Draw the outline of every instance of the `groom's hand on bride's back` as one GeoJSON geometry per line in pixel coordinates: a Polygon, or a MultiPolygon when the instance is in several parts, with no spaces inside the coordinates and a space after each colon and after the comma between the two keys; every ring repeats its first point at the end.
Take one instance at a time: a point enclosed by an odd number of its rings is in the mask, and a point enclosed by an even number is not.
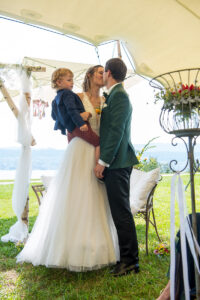
{"type": "Polygon", "coordinates": [[[105,166],[103,166],[98,163],[97,164],[95,168],[94,167],[94,172],[96,177],[101,179],[105,176],[103,176],[103,172],[105,168],[105,166]]]}

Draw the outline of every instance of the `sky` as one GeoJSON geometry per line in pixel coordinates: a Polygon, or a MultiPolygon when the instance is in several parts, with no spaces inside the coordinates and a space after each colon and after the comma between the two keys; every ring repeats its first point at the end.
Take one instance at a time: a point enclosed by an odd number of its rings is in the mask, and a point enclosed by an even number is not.
{"type": "MultiPolygon", "coordinates": [[[[29,26],[25,24],[18,23],[0,18],[0,30],[1,34],[0,55],[0,63],[15,63],[20,64],[25,56],[32,57],[49,59],[90,64],[99,64],[99,60],[94,47],[62,35],[57,34],[29,26]]],[[[171,141],[171,136],[165,133],[161,128],[159,124],[159,117],[161,105],[154,103],[154,91],[150,86],[148,81],[141,79],[139,83],[133,86],[127,90],[133,107],[132,124],[132,140],[133,144],[145,144],[151,139],[158,136],[157,143],[167,143],[171,141]]],[[[53,130],[54,122],[50,116],[51,108],[46,109],[46,117],[40,121],[37,117],[32,119],[32,132],[37,142],[36,148],[46,148],[50,147],[57,148],[66,148],[66,137],[61,135],[60,132],[53,130]]],[[[0,102],[0,147],[15,147],[19,145],[16,141],[17,123],[11,111],[6,102],[0,102]]],[[[100,63],[104,65],[106,61],[116,55],[116,47],[114,47],[114,42],[99,48],[100,63]]],[[[133,68],[124,52],[123,51],[122,57],[129,69],[133,68]]],[[[5,86],[13,85],[5,81],[5,86]]],[[[41,93],[45,95],[44,89],[41,93]]]]}

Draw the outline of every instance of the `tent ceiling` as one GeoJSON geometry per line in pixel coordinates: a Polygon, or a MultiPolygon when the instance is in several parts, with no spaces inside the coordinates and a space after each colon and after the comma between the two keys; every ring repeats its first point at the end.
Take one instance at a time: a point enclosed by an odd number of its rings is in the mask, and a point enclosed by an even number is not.
{"type": "Polygon", "coordinates": [[[96,45],[102,42],[113,39],[120,39],[125,42],[134,60],[137,72],[146,76],[153,77],[166,72],[184,68],[199,67],[200,39],[198,38],[200,29],[200,4],[199,0],[120,0],[104,0],[100,1],[94,0],[56,0],[36,0],[32,1],[22,0],[0,0],[0,14],[18,19],[25,22],[45,26],[57,30],[60,32],[77,36],[87,40],[96,45]]]}

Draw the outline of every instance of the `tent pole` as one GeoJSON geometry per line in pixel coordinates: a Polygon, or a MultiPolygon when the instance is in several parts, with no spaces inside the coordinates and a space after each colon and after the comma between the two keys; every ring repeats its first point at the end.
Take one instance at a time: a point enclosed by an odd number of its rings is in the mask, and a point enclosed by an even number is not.
{"type": "Polygon", "coordinates": [[[117,44],[118,56],[121,60],[122,58],[121,49],[120,42],[121,41],[117,40],[117,44]]]}
{"type": "MultiPolygon", "coordinates": [[[[118,58],[122,59],[121,49],[120,40],[117,40],[117,48],[118,54],[118,58]]],[[[124,80],[122,83],[123,87],[124,85],[124,80]]]]}

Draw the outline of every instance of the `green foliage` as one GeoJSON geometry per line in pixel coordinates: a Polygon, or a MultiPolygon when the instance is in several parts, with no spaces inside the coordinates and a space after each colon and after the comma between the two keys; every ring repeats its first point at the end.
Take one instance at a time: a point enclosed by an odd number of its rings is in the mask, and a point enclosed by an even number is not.
{"type": "Polygon", "coordinates": [[[158,167],[159,167],[159,163],[158,163],[156,158],[150,157],[149,159],[145,157],[144,158],[144,154],[147,150],[157,147],[150,144],[159,137],[156,137],[148,141],[142,149],[141,151],[136,151],[136,155],[139,162],[139,164],[133,167],[140,170],[145,171],[147,172],[152,170],[158,167]]]}
{"type": "Polygon", "coordinates": [[[142,164],[140,168],[140,170],[147,172],[159,167],[160,166],[156,158],[152,157],[148,158],[150,159],[143,160],[142,164]]]}
{"type": "Polygon", "coordinates": [[[173,173],[171,169],[170,168],[168,163],[162,164],[159,163],[160,171],[161,173],[166,174],[173,173]]]}
{"type": "Polygon", "coordinates": [[[172,173],[171,169],[170,169],[168,164],[163,164],[159,163],[155,157],[148,157],[150,158],[144,157],[145,152],[148,150],[156,147],[155,145],[151,145],[151,144],[154,140],[158,138],[159,137],[155,137],[147,142],[147,144],[143,147],[141,151],[136,151],[137,158],[139,162],[139,164],[135,166],[134,167],[134,168],[147,172],[159,167],[160,169],[160,173],[164,174],[168,173],[172,173]]]}

